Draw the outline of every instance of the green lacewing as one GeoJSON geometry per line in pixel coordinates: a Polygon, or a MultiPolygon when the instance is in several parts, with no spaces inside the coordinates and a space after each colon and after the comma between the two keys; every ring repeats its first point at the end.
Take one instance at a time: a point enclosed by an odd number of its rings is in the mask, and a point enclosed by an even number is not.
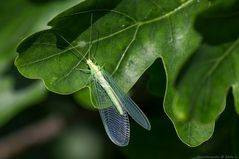
{"type": "MultiPolygon", "coordinates": [[[[84,55],[81,54],[80,51],[76,49],[76,46],[74,46],[66,40],[63,36],[59,35],[63,39],[81,56],[84,61],[88,66],[90,74],[91,74],[90,78],[90,82],[91,97],[95,97],[94,98],[96,102],[96,107],[99,111],[103,124],[107,134],[113,143],[119,146],[124,146],[128,145],[130,136],[130,125],[129,121],[128,114],[140,125],[145,129],[150,130],[151,128],[150,122],[146,116],[133,100],[124,92],[120,88],[110,75],[100,66],[95,63],[90,57],[86,58],[87,53],[91,54],[90,53],[91,45],[86,54],[84,55]]],[[[91,43],[92,21],[92,14],[91,16],[91,22],[90,41],[91,43]]]]}

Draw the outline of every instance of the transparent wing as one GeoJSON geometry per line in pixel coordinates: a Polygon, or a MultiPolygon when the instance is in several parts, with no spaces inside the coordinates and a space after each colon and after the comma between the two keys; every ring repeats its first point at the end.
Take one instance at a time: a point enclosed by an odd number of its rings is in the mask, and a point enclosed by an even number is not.
{"type": "MultiPolygon", "coordinates": [[[[144,128],[148,130],[152,129],[151,128],[151,125],[147,117],[143,112],[131,98],[126,94],[124,95],[126,96],[122,96],[120,97],[122,102],[124,103],[123,106],[127,111],[132,118],[140,125],[144,128]]],[[[121,93],[124,91],[120,90],[122,91],[121,93]]]]}
{"type": "Polygon", "coordinates": [[[120,115],[116,109],[112,106],[112,107],[104,109],[101,109],[99,110],[102,121],[107,134],[113,143],[114,143],[119,146],[124,146],[128,145],[130,136],[130,126],[128,116],[126,111],[124,109],[124,111],[123,115],[120,115]]]}
{"type": "Polygon", "coordinates": [[[119,100],[122,104],[123,107],[136,122],[144,128],[148,130],[152,129],[149,121],[145,114],[142,111],[132,99],[125,93],[119,87],[114,81],[111,77],[110,75],[109,75],[105,72],[103,72],[103,74],[105,78],[108,82],[109,84],[115,92],[115,93],[119,100]]]}
{"type": "Polygon", "coordinates": [[[113,104],[108,95],[104,89],[100,84],[97,79],[96,80],[93,76],[93,81],[90,86],[91,90],[91,98],[93,102],[93,105],[98,109],[102,109],[107,108],[113,105],[113,104]]]}

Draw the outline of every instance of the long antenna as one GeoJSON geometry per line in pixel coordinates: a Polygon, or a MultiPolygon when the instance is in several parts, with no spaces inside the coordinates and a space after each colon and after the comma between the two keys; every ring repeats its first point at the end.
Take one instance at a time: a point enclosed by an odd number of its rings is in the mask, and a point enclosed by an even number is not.
{"type": "Polygon", "coordinates": [[[88,44],[90,44],[89,48],[89,52],[88,57],[90,60],[90,53],[92,45],[92,37],[93,25],[92,27],[93,21],[93,13],[91,13],[91,18],[90,16],[91,20],[90,18],[91,25],[90,26],[90,40],[89,38],[90,43],[88,44]]]}
{"type": "MultiPolygon", "coordinates": [[[[93,17],[93,13],[91,13],[91,17],[89,18],[91,18],[90,22],[91,20],[90,33],[90,37],[89,41],[90,39],[89,46],[89,47],[85,54],[83,56],[82,53],[77,49],[75,48],[78,46],[73,46],[68,40],[58,33],[56,31],[55,33],[59,36],[68,44],[73,48],[71,49],[73,49],[82,57],[81,62],[83,59],[86,60],[88,59],[86,57],[88,53],[88,58],[90,58],[90,53],[92,45],[92,29],[93,17]]],[[[78,57],[77,54],[76,56],[78,57]]]]}
{"type": "Polygon", "coordinates": [[[59,36],[68,44],[73,48],[71,49],[74,49],[80,56],[81,54],[82,60],[84,59],[87,60],[86,58],[87,52],[88,54],[89,48],[84,56],[83,54],[82,56],[82,53],[77,49],[76,48],[75,46],[74,46],[66,39],[61,35],[59,33],[55,32],[55,33],[59,36]]]}

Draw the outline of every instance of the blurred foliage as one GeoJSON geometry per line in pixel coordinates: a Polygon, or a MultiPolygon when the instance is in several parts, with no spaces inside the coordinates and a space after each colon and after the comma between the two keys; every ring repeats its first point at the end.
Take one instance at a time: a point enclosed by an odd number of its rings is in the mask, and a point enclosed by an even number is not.
{"type": "Polygon", "coordinates": [[[31,106],[36,103],[43,99],[46,95],[46,90],[42,83],[38,83],[32,84],[27,80],[19,77],[18,73],[16,73],[16,68],[12,67],[14,58],[16,55],[16,48],[18,43],[26,36],[31,34],[36,31],[47,28],[46,22],[59,12],[75,4],[80,1],[73,0],[69,1],[60,0],[62,1],[50,1],[46,4],[44,3],[36,4],[35,0],[30,1],[26,0],[12,0],[1,3],[0,8],[0,72],[0,89],[1,87],[0,96],[0,127],[4,124],[18,113],[29,106],[31,106]],[[24,83],[25,85],[21,85],[24,83]]]}
{"type": "Polygon", "coordinates": [[[54,149],[54,153],[57,159],[81,159],[79,158],[85,159],[93,159],[102,158],[103,154],[102,153],[104,148],[101,145],[103,144],[100,137],[97,133],[98,132],[94,132],[94,129],[88,128],[86,128],[88,127],[83,125],[79,125],[75,128],[72,128],[66,132],[64,134],[59,140],[56,144],[57,145],[54,149]]]}
{"type": "Polygon", "coordinates": [[[237,40],[238,39],[239,31],[239,15],[238,11],[239,5],[239,1],[237,0],[217,0],[210,8],[200,15],[199,15],[195,24],[195,28],[202,34],[204,42],[211,45],[217,45],[228,42],[237,40]]]}
{"type": "MultiPolygon", "coordinates": [[[[82,16],[78,15],[61,20],[65,15],[72,14],[83,8],[85,9],[101,7],[114,8],[119,3],[128,12],[139,19],[144,17],[150,9],[144,12],[150,2],[156,3],[161,2],[158,7],[163,6],[157,14],[154,10],[148,14],[149,18],[162,14],[169,13],[183,2],[187,4],[187,1],[147,1],[142,0],[132,7],[134,1],[120,1],[86,0],[85,5],[80,4],[76,7],[70,8],[81,1],[75,0],[12,0],[1,3],[0,8],[0,124],[0,144],[8,136],[17,132],[23,128],[47,117],[57,114],[66,122],[64,130],[51,139],[15,154],[15,159],[43,159],[60,159],[64,158],[71,159],[81,158],[86,159],[136,159],[147,158],[152,159],[156,158],[175,159],[198,159],[207,156],[220,157],[224,156],[239,157],[239,117],[235,112],[239,112],[238,74],[237,67],[239,24],[239,0],[216,0],[212,1],[200,0],[188,0],[192,4],[179,13],[170,15],[168,19],[162,20],[157,27],[160,31],[159,39],[153,39],[149,31],[156,29],[154,28],[143,28],[139,32],[142,39],[147,41],[150,36],[154,41],[150,41],[151,45],[155,42],[163,48],[159,54],[162,59],[152,60],[147,69],[143,65],[136,76],[132,70],[139,66],[131,62],[128,56],[124,66],[132,68],[122,68],[116,74],[115,78],[126,91],[137,81],[133,91],[133,98],[142,108],[149,118],[152,124],[152,130],[148,133],[132,121],[130,146],[119,148],[112,144],[106,135],[99,117],[96,112],[82,109],[79,105],[87,109],[91,108],[88,89],[83,89],[72,96],[62,96],[47,92],[42,83],[34,83],[21,77],[13,65],[17,44],[26,37],[35,32],[39,32],[23,42],[20,51],[24,51],[35,37],[45,33],[39,31],[51,28],[45,24],[54,17],[50,24],[71,42],[77,38],[76,42],[88,37],[90,23],[88,15],[82,16]],[[231,56],[224,65],[220,64],[219,67],[226,67],[218,71],[218,76],[208,76],[215,79],[217,85],[210,88],[209,85],[200,85],[207,69],[214,63],[210,59],[223,57],[229,48],[234,45],[231,56]],[[172,25],[175,37],[188,33],[174,42],[183,42],[173,51],[167,46],[169,33],[169,21],[172,25]],[[191,148],[181,142],[175,132],[175,127],[182,141],[191,146],[195,146],[208,139],[210,140],[197,147],[191,148]],[[191,99],[199,100],[189,107],[184,102],[191,99]],[[174,57],[172,53],[182,53],[186,56],[181,59],[174,57]],[[124,79],[129,72],[133,76],[131,82],[124,79]],[[54,18],[58,14],[68,8],[70,9],[54,18]],[[234,79],[232,86],[226,82],[234,79]],[[215,132],[211,137],[216,119],[215,132]],[[171,118],[171,122],[166,115],[164,109],[171,118]],[[217,104],[208,106],[214,100],[217,104]],[[141,9],[136,12],[137,4],[141,9]],[[197,95],[201,89],[203,95],[197,95]],[[201,88],[193,89],[195,85],[201,88]],[[207,107],[202,110],[202,105],[207,107]],[[177,68],[176,72],[172,67],[177,68]],[[210,123],[208,127],[204,125],[210,123]]],[[[95,40],[109,31],[115,31],[125,19],[119,16],[114,22],[115,15],[105,12],[94,15],[94,36],[95,40]],[[102,30],[103,24],[107,26],[102,30]],[[111,24],[107,23],[110,18],[111,24]]],[[[111,73],[116,63],[111,58],[111,51],[104,52],[105,43],[95,45],[95,50],[102,50],[102,54],[95,57],[99,63],[103,63],[106,69],[111,73]],[[106,56],[110,58],[100,58],[106,56]]],[[[67,43],[61,39],[57,39],[57,49],[67,49],[67,43]]],[[[138,52],[138,59],[149,49],[146,45],[142,50],[133,47],[133,52],[138,52]]],[[[133,29],[121,36],[130,37],[135,30],[133,29]]],[[[112,43],[116,43],[115,39],[109,39],[106,43],[112,43]]],[[[142,47],[145,41],[136,45],[142,47]]],[[[131,53],[132,59],[136,57],[131,53]]],[[[48,69],[54,70],[54,66],[48,69]]],[[[144,63],[146,58],[142,58],[144,63]]],[[[52,40],[47,38],[43,40],[52,40]]]]}
{"type": "Polygon", "coordinates": [[[12,88],[14,84],[12,79],[6,78],[2,79],[0,79],[0,90],[1,88],[0,97],[0,127],[7,122],[18,113],[29,106],[30,106],[34,103],[36,103],[40,100],[45,97],[45,89],[41,83],[32,84],[32,85],[20,90],[14,90],[14,88],[12,88]]]}

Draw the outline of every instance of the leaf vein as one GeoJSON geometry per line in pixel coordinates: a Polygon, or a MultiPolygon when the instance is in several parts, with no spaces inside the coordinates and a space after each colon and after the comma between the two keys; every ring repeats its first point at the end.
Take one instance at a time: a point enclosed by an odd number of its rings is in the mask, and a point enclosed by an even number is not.
{"type": "Polygon", "coordinates": [[[238,39],[231,45],[232,46],[228,48],[224,54],[217,59],[215,63],[212,67],[208,72],[205,78],[208,78],[217,68],[220,64],[222,61],[223,63],[223,61],[226,57],[230,55],[230,54],[234,48],[235,47],[239,44],[239,39],[238,39]]]}
{"type": "Polygon", "coordinates": [[[123,16],[127,17],[127,18],[132,20],[132,21],[136,22],[136,19],[135,19],[131,16],[123,12],[115,10],[105,9],[96,9],[94,10],[90,10],[78,12],[68,15],[66,16],[70,16],[82,14],[96,12],[105,12],[103,11],[107,12],[111,12],[116,13],[123,16]]]}
{"type": "Polygon", "coordinates": [[[131,40],[122,54],[122,55],[118,63],[117,64],[117,65],[114,70],[112,74],[113,76],[114,74],[118,69],[123,60],[125,56],[127,51],[128,51],[130,47],[136,39],[136,38],[138,31],[138,30],[140,26],[139,25],[137,26],[132,39],[131,40]]]}

